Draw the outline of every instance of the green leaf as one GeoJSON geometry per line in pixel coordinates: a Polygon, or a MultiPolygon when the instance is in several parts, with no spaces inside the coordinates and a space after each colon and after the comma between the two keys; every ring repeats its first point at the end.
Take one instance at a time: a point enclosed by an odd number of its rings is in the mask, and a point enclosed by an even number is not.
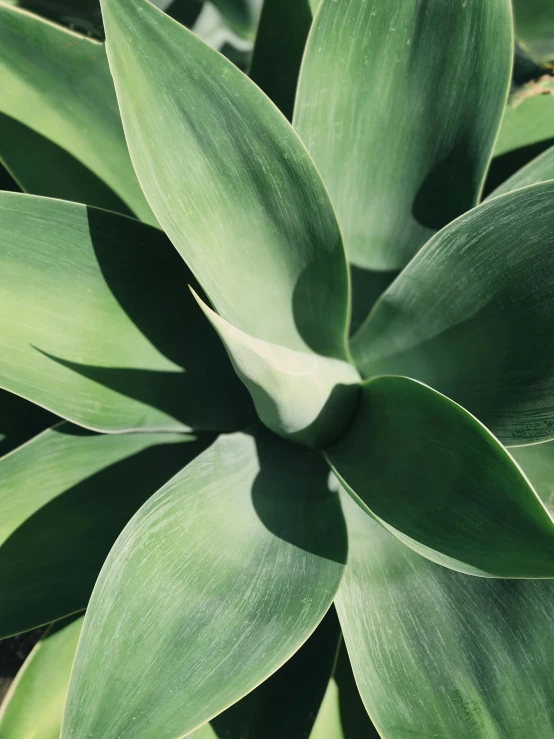
{"type": "Polygon", "coordinates": [[[11,173],[22,190],[28,193],[88,204],[128,215],[133,215],[120,198],[95,175],[64,149],[14,119],[0,113],[0,159],[11,173]]]}
{"type": "Polygon", "coordinates": [[[240,36],[249,39],[254,38],[258,17],[258,9],[261,3],[255,0],[210,0],[221,14],[231,29],[240,36]]]}
{"type": "Polygon", "coordinates": [[[0,389],[0,456],[4,455],[54,423],[59,419],[42,408],[33,404],[18,396],[0,389]]]}
{"type": "Polygon", "coordinates": [[[347,362],[310,353],[296,351],[252,337],[236,328],[224,320],[197,298],[198,303],[225,345],[236,373],[251,394],[259,419],[269,428],[281,436],[315,447],[323,446],[336,439],[344,430],[352,418],[358,398],[360,377],[355,368],[347,362]]]}
{"type": "Polygon", "coordinates": [[[514,448],[509,449],[511,455],[521,467],[530,480],[541,499],[550,512],[554,515],[554,442],[553,442],[514,448]]]}
{"type": "Polygon", "coordinates": [[[455,221],[434,237],[386,291],[352,341],[352,351],[362,375],[398,374],[418,379],[451,398],[475,415],[506,445],[519,445],[554,438],[554,367],[552,363],[554,348],[554,318],[552,310],[554,243],[553,182],[546,182],[492,199],[455,221]]]}
{"type": "Polygon", "coordinates": [[[40,736],[40,739],[59,739],[71,668],[82,624],[83,618],[71,618],[52,625],[38,642],[23,665],[4,700],[0,714],[0,734],[3,739],[25,739],[40,736]]]}
{"type": "Polygon", "coordinates": [[[554,179],[554,145],[540,155],[533,159],[527,164],[506,180],[488,196],[491,198],[505,194],[524,187],[549,181],[554,179]]]}
{"type": "Polygon", "coordinates": [[[340,234],[328,196],[312,162],[292,128],[254,84],[228,61],[145,0],[102,0],[110,63],[130,150],[139,180],[162,226],[204,288],[219,314],[239,329],[255,337],[301,351],[311,349],[323,355],[346,359],[345,337],[348,318],[348,278],[340,234]]]}
{"type": "Polygon", "coordinates": [[[315,161],[330,192],[345,241],[349,261],[361,268],[383,271],[402,268],[434,232],[477,203],[506,98],[512,67],[511,16],[509,0],[468,0],[464,2],[405,0],[352,0],[346,3],[323,0],[311,28],[301,72],[293,123],[315,161]]]}
{"type": "Polygon", "coordinates": [[[550,60],[554,58],[554,5],[551,0],[513,0],[513,4],[516,36],[524,45],[531,55],[540,60],[550,60]]]}
{"type": "MultiPolygon", "coordinates": [[[[27,12],[0,4],[0,67],[2,71],[2,94],[0,98],[0,112],[13,118],[68,152],[103,181],[142,219],[155,224],[154,218],[137,182],[128,153],[106,57],[104,45],[60,27],[27,12]]],[[[74,175],[75,167],[70,163],[70,176],[74,175]]]]}
{"type": "Polygon", "coordinates": [[[554,522],[531,486],[509,454],[487,429],[461,407],[421,383],[401,377],[385,376],[372,379],[362,386],[363,394],[358,412],[346,435],[334,446],[326,450],[326,455],[340,481],[361,507],[404,543],[425,557],[460,572],[488,577],[535,578],[554,578],[554,522]]]}
{"type": "Polygon", "coordinates": [[[256,38],[249,76],[268,96],[288,119],[292,120],[296,88],[305,45],[312,20],[312,13],[309,0],[265,0],[263,6],[256,38]]]}
{"type": "Polygon", "coordinates": [[[320,622],[336,593],[345,561],[346,545],[338,497],[327,490],[327,470],[319,454],[289,443],[259,428],[251,434],[223,436],[155,495],[131,521],[114,546],[99,577],[89,605],[72,677],[62,737],[133,735],[133,739],[184,736],[252,690],[292,656],[320,622]]]}
{"type": "Polygon", "coordinates": [[[4,605],[0,615],[0,637],[21,632],[81,610],[86,606],[98,574],[113,543],[133,514],[173,475],[205,448],[207,440],[195,442],[194,437],[171,434],[131,434],[99,435],[63,423],[43,433],[0,460],[0,598],[4,605]]]}
{"type": "Polygon", "coordinates": [[[554,582],[549,581],[484,579],[463,575],[433,564],[398,542],[346,497],[344,505],[349,534],[349,559],[336,604],[354,672],[363,699],[380,735],[392,739],[407,739],[414,736],[456,739],[492,739],[509,738],[543,739],[554,732],[552,650],[554,582]]]}
{"type": "Polygon", "coordinates": [[[4,192],[0,196],[0,311],[3,317],[0,359],[0,386],[21,395],[67,419],[90,428],[106,431],[149,430],[226,430],[243,427],[252,417],[251,405],[220,344],[186,287],[194,278],[162,232],[132,219],[72,203],[4,192]]]}

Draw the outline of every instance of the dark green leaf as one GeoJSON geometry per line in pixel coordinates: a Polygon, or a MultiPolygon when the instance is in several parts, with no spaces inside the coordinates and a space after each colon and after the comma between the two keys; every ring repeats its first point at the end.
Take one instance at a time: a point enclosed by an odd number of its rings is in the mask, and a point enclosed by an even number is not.
{"type": "Polygon", "coordinates": [[[432,233],[477,203],[507,95],[512,65],[512,38],[509,0],[436,0],[430,3],[419,0],[351,0],[347,3],[323,0],[312,26],[301,71],[293,122],[315,161],[329,189],[343,234],[349,259],[357,267],[382,271],[402,268],[432,233]]]}
{"type": "Polygon", "coordinates": [[[254,337],[302,351],[308,348],[327,356],[346,359],[345,339],[348,317],[348,283],[343,246],[330,201],[313,163],[292,128],[254,84],[228,61],[146,1],[102,0],[109,56],[129,146],[138,177],[161,224],[204,288],[220,315],[238,328],[254,337]]]}
{"type": "Polygon", "coordinates": [[[486,202],[445,228],[419,253],[385,293],[352,341],[352,350],[361,373],[366,377],[383,374],[405,375],[422,381],[459,403],[476,416],[505,444],[519,445],[554,438],[554,313],[552,307],[554,284],[554,182],[547,182],[513,192],[486,202]]]}
{"type": "Polygon", "coordinates": [[[449,568],[470,574],[491,577],[554,577],[554,522],[537,495],[508,453],[484,426],[458,405],[418,382],[401,377],[385,376],[372,379],[363,385],[363,395],[358,413],[344,438],[325,452],[338,478],[355,500],[399,539],[420,554],[449,568]]]}
{"type": "Polygon", "coordinates": [[[151,495],[205,447],[206,441],[193,443],[195,438],[173,434],[130,434],[98,435],[64,423],[43,433],[0,460],[0,596],[3,606],[0,616],[0,637],[27,630],[85,608],[102,565],[113,543],[129,519],[151,495]]]}
{"type": "Polygon", "coordinates": [[[471,739],[544,739],[554,734],[552,648],[554,583],[550,581],[483,579],[460,574],[434,564],[402,545],[346,497],[345,504],[349,535],[349,559],[336,604],[354,672],[364,702],[381,736],[392,739],[426,738],[471,739]]]}
{"type": "Polygon", "coordinates": [[[319,454],[285,442],[260,428],[253,435],[237,434],[222,437],[161,490],[133,518],[110,553],[91,598],[73,672],[63,733],[64,739],[128,734],[135,739],[183,736],[228,707],[262,682],[295,653],[321,620],[336,593],[347,551],[338,497],[328,491],[325,465],[319,454]]]}
{"type": "Polygon", "coordinates": [[[533,56],[540,60],[550,60],[554,58],[554,5],[552,0],[512,0],[513,4],[516,36],[525,46],[533,56]]]}
{"type": "Polygon", "coordinates": [[[0,298],[3,321],[0,358],[0,386],[21,395],[67,419],[90,428],[107,431],[149,430],[226,430],[243,427],[252,417],[250,399],[237,379],[219,341],[187,289],[193,276],[162,232],[130,218],[71,203],[4,192],[0,196],[0,298]]]}

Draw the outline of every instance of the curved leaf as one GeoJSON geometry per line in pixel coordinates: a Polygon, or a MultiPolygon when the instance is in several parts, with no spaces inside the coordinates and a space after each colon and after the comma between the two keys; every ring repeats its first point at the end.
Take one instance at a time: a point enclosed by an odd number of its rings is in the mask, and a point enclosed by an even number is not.
{"type": "Polygon", "coordinates": [[[505,444],[517,445],[554,438],[554,317],[551,298],[554,287],[554,182],[546,182],[492,199],[455,221],[438,234],[414,259],[384,294],[352,341],[352,351],[362,375],[398,374],[420,380],[456,401],[480,419],[505,444]]]}
{"type": "Polygon", "coordinates": [[[240,36],[247,38],[253,38],[255,34],[261,0],[210,0],[221,14],[231,29],[240,36]]]}
{"type": "Polygon", "coordinates": [[[52,625],[36,645],[23,665],[4,700],[0,712],[0,734],[3,739],[21,739],[41,736],[40,739],[59,739],[71,669],[84,617],[72,618],[52,625]]]}
{"type": "Polygon", "coordinates": [[[344,361],[293,350],[251,337],[224,320],[197,298],[198,303],[225,345],[235,371],[250,393],[260,420],[269,428],[279,435],[311,446],[318,447],[329,443],[339,436],[352,418],[358,397],[359,374],[352,365],[344,361]]]}
{"type": "Polygon", "coordinates": [[[312,25],[301,70],[293,123],[315,161],[329,189],[345,241],[349,261],[358,267],[376,270],[401,269],[435,231],[477,203],[507,95],[512,65],[511,14],[509,0],[468,0],[464,2],[405,0],[352,0],[346,3],[323,0],[312,25]]]}
{"type": "Polygon", "coordinates": [[[418,382],[400,377],[385,376],[373,379],[362,385],[363,395],[357,415],[345,436],[334,446],[326,450],[326,455],[340,481],[360,506],[403,542],[425,557],[460,572],[490,577],[554,577],[554,521],[529,483],[508,453],[484,426],[458,405],[418,382]]]}
{"type": "Polygon", "coordinates": [[[56,422],[58,418],[41,407],[35,405],[18,396],[0,389],[0,456],[4,455],[56,422]]]}
{"type": "Polygon", "coordinates": [[[319,623],[333,599],[341,577],[346,547],[338,497],[327,490],[327,471],[319,454],[285,442],[259,427],[252,435],[236,434],[221,438],[153,497],[131,521],[112,550],[101,573],[90,602],[72,676],[62,737],[113,736],[131,732],[134,739],[150,739],[153,735],[175,737],[187,734],[248,693],[292,656],[319,623]]]}
{"type": "Polygon", "coordinates": [[[516,34],[518,39],[523,43],[528,51],[539,60],[549,60],[554,59],[554,6],[551,0],[512,0],[513,4],[516,34]]]}
{"type": "Polygon", "coordinates": [[[2,94],[0,98],[0,112],[11,117],[65,149],[102,180],[143,220],[156,223],[135,176],[126,145],[105,53],[104,45],[72,32],[24,11],[0,4],[0,67],[2,71],[2,94]]]}
{"type": "Polygon", "coordinates": [[[302,351],[308,348],[327,356],[346,359],[345,335],[348,317],[348,283],[343,246],[330,201],[314,166],[292,128],[254,84],[229,62],[145,0],[102,0],[110,63],[130,150],[140,182],[161,224],[203,287],[222,318],[254,337],[302,351]],[[163,135],[159,135],[159,121],[164,120],[163,135]]]}
{"type": "Polygon", "coordinates": [[[460,574],[431,563],[398,542],[346,497],[344,505],[349,535],[349,561],[336,601],[338,613],[360,692],[379,733],[388,739],[409,739],[417,726],[417,736],[456,739],[499,739],[505,737],[541,739],[554,733],[554,712],[551,698],[554,687],[554,674],[551,667],[554,583],[550,581],[516,580],[490,580],[460,574]]]}
{"type": "Polygon", "coordinates": [[[174,474],[204,449],[207,442],[175,434],[133,434],[99,435],[63,423],[43,433],[0,460],[0,598],[3,604],[0,614],[0,637],[22,632],[85,608],[102,565],[114,541],[134,513],[174,474]]]}
{"type": "Polygon", "coordinates": [[[537,444],[523,447],[513,448],[509,450],[511,455],[521,467],[529,479],[548,510],[554,515],[554,441],[549,443],[537,444]]]}
{"type": "Polygon", "coordinates": [[[4,192],[0,196],[0,311],[3,320],[0,342],[0,386],[21,395],[78,424],[103,431],[149,430],[227,430],[244,426],[252,417],[250,400],[233,371],[223,349],[186,287],[193,277],[162,232],[125,217],[76,204],[4,192]]]}
{"type": "Polygon", "coordinates": [[[505,181],[488,196],[491,198],[505,194],[524,187],[549,181],[554,179],[554,145],[528,163],[505,181]]]}
{"type": "Polygon", "coordinates": [[[309,0],[264,0],[255,43],[249,76],[268,96],[288,119],[292,119],[297,82],[307,37],[310,29],[313,15],[309,0]]]}

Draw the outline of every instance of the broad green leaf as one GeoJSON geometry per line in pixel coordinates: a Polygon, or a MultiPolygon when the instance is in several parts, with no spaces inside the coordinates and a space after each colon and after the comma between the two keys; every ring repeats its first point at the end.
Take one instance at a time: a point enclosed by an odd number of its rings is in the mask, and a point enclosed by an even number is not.
{"type": "Polygon", "coordinates": [[[306,41],[312,20],[312,13],[309,0],[265,0],[263,6],[257,33],[249,75],[268,96],[288,119],[292,119],[297,82],[306,41]]]}
{"type": "Polygon", "coordinates": [[[216,314],[197,297],[198,303],[225,345],[235,371],[250,393],[260,420],[269,428],[281,436],[315,447],[323,446],[335,440],[347,426],[353,416],[358,398],[360,375],[349,362],[294,350],[252,337],[236,328],[216,314]]]}
{"type": "MultiPolygon", "coordinates": [[[[136,179],[128,153],[106,57],[104,45],[56,25],[24,11],[0,3],[0,72],[2,79],[2,93],[0,97],[0,112],[13,118],[65,150],[87,167],[116,193],[136,215],[144,220],[156,223],[136,179]]],[[[70,173],[74,174],[74,166],[70,164],[70,173]]]]}
{"type": "Polygon", "coordinates": [[[23,191],[28,193],[83,203],[125,214],[133,215],[120,198],[95,175],[64,149],[43,136],[14,119],[0,113],[0,159],[11,173],[23,191]]]}
{"type": "Polygon", "coordinates": [[[59,739],[70,674],[83,618],[72,618],[53,624],[40,639],[23,665],[4,700],[0,713],[0,736],[4,739],[59,739]]]}
{"type": "Polygon", "coordinates": [[[554,250],[554,182],[545,182],[492,199],[455,221],[434,237],[386,291],[352,341],[352,351],[362,375],[366,377],[384,374],[405,375],[422,381],[459,403],[476,416],[506,445],[519,445],[554,438],[554,315],[552,309],[554,250]]]}
{"type": "Polygon", "coordinates": [[[495,156],[490,166],[485,191],[487,195],[529,162],[554,144],[554,97],[551,77],[531,82],[517,91],[506,108],[495,149],[495,156]]]}
{"type": "Polygon", "coordinates": [[[554,516],[554,441],[549,443],[537,444],[523,447],[511,448],[510,453],[521,467],[530,480],[545,505],[551,512],[554,516]]]}
{"type": "Polygon", "coordinates": [[[348,280],[341,238],[328,196],[312,162],[294,131],[254,83],[220,55],[145,0],[102,0],[109,58],[129,147],[137,175],[157,217],[222,317],[249,335],[304,352],[308,348],[328,357],[346,359],[345,336],[348,318],[348,280]]]}
{"type": "Polygon", "coordinates": [[[460,406],[420,383],[403,377],[383,376],[365,382],[358,412],[348,431],[338,443],[326,450],[326,455],[340,481],[360,506],[403,542],[425,557],[460,572],[488,577],[533,578],[554,578],[554,522],[538,496],[509,454],[488,430],[460,406]]]}
{"type": "Polygon", "coordinates": [[[344,496],[349,536],[349,559],[336,604],[354,672],[364,702],[380,735],[389,739],[431,738],[471,739],[544,739],[554,734],[552,648],[554,583],[550,581],[484,579],[456,573],[426,560],[397,541],[344,496]]]}
{"type": "Polygon", "coordinates": [[[0,599],[3,605],[0,615],[0,636],[25,631],[85,608],[102,565],[112,545],[133,514],[173,475],[205,448],[207,440],[195,442],[194,437],[171,434],[128,434],[100,435],[63,423],[36,437],[0,460],[0,599]]]}
{"type": "Polygon", "coordinates": [[[540,60],[554,60],[554,3],[550,0],[512,0],[513,4],[516,36],[532,55],[540,60]]]}
{"type": "Polygon", "coordinates": [[[2,456],[53,424],[59,419],[44,409],[31,403],[21,397],[0,389],[0,456],[2,456]]]}
{"type": "Polygon", "coordinates": [[[349,261],[361,268],[383,271],[402,268],[435,231],[477,203],[506,98],[512,68],[512,36],[509,0],[467,0],[463,2],[407,0],[352,0],[348,3],[322,0],[309,36],[301,71],[293,123],[315,161],[330,192],[344,238],[349,261]]]}
{"type": "Polygon", "coordinates": [[[489,195],[489,199],[495,197],[532,185],[554,180],[554,145],[540,155],[533,159],[505,181],[489,195]]]}
{"type": "Polygon", "coordinates": [[[80,425],[103,431],[152,430],[227,430],[241,427],[251,419],[250,400],[236,377],[220,343],[186,287],[194,278],[161,231],[126,217],[72,203],[13,193],[0,193],[0,314],[3,320],[0,335],[0,385],[80,425]]]}
{"type": "Polygon", "coordinates": [[[338,497],[328,491],[326,465],[317,453],[283,441],[261,427],[250,433],[224,436],[161,489],[131,520],[107,558],[90,602],[72,676],[62,737],[133,735],[133,739],[150,739],[154,736],[178,737],[188,734],[252,690],[292,656],[320,622],[336,593],[345,560],[346,546],[338,497]]]}
{"type": "Polygon", "coordinates": [[[340,637],[340,630],[336,614],[333,608],[323,620],[314,633],[292,658],[256,689],[211,721],[209,727],[203,727],[192,734],[191,739],[217,738],[222,739],[305,739],[309,736],[322,702],[331,675],[334,669],[340,637]]]}

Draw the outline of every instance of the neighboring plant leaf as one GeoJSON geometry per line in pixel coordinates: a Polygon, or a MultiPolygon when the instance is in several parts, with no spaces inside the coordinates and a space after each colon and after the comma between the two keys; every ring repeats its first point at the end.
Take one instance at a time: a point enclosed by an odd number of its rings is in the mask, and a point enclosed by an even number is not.
{"type": "Polygon", "coordinates": [[[504,182],[489,195],[488,199],[511,192],[518,189],[550,180],[554,180],[554,145],[540,155],[533,159],[504,182]]]}
{"type": "Polygon", "coordinates": [[[510,453],[521,467],[530,480],[541,499],[550,512],[554,515],[554,441],[549,443],[537,444],[523,447],[511,448],[510,453]]]}
{"type": "Polygon", "coordinates": [[[28,193],[88,204],[128,215],[133,215],[120,198],[95,175],[64,149],[16,120],[0,113],[0,159],[11,173],[23,191],[28,193]]]}
{"type": "MultiPolygon", "coordinates": [[[[0,97],[0,112],[17,120],[67,151],[108,185],[137,216],[151,223],[155,220],[139,186],[130,161],[118,111],[117,103],[103,45],[21,10],[0,4],[0,65],[2,69],[2,93],[0,97]]],[[[74,165],[69,171],[74,174],[74,165]]]]}
{"type": "Polygon", "coordinates": [[[349,559],[336,604],[355,675],[363,699],[380,735],[389,739],[406,739],[411,736],[486,739],[505,737],[543,739],[554,732],[552,649],[554,582],[548,581],[483,579],[460,574],[434,564],[399,543],[345,496],[344,506],[349,532],[349,559]]]}
{"type": "Polygon", "coordinates": [[[0,637],[22,632],[85,608],[102,565],[112,545],[133,514],[173,475],[202,451],[210,440],[196,441],[194,437],[171,434],[128,434],[100,435],[63,423],[43,433],[0,460],[1,491],[0,496],[0,597],[4,605],[0,617],[0,637]]]}
{"type": "Polygon", "coordinates": [[[509,0],[468,0],[464,2],[405,0],[351,0],[347,3],[323,0],[312,26],[301,71],[293,122],[315,161],[330,192],[344,238],[349,261],[361,268],[383,271],[401,269],[434,232],[477,203],[507,95],[512,65],[511,14],[509,0]]]}
{"type": "Polygon", "coordinates": [[[90,602],[72,676],[62,737],[133,735],[133,739],[184,736],[231,705],[262,682],[295,653],[321,620],[336,593],[347,552],[338,496],[328,491],[325,465],[319,454],[283,441],[259,427],[252,435],[236,434],[222,437],[146,503],[125,529],[106,560],[90,602]]]}
{"type": "Polygon", "coordinates": [[[414,259],[384,294],[352,341],[352,351],[363,377],[385,374],[405,375],[422,381],[456,401],[476,416],[506,445],[520,445],[554,438],[554,364],[554,314],[552,310],[552,292],[554,288],[554,182],[546,182],[494,198],[463,216],[440,232],[414,259]]]}
{"type": "Polygon", "coordinates": [[[84,617],[73,617],[54,624],[45,632],[24,663],[4,700],[0,713],[0,736],[4,739],[25,739],[35,737],[42,739],[59,739],[70,674],[76,648],[84,617]]]}
{"type": "Polygon", "coordinates": [[[313,447],[319,447],[330,443],[340,436],[352,419],[358,398],[360,377],[356,369],[348,362],[294,350],[251,337],[224,320],[197,298],[198,303],[225,345],[235,371],[250,393],[260,419],[266,426],[279,435],[313,447]]]}
{"type": "Polygon", "coordinates": [[[234,373],[224,351],[187,288],[193,276],[161,231],[126,217],[71,203],[12,193],[0,193],[0,293],[3,321],[0,358],[0,385],[76,423],[102,431],[153,430],[230,430],[243,427],[253,417],[250,400],[234,373]]]}
{"type": "Polygon", "coordinates": [[[102,0],[110,63],[130,150],[140,182],[162,226],[204,288],[220,315],[238,328],[254,337],[302,351],[308,348],[326,356],[346,359],[345,339],[348,317],[348,278],[340,234],[328,196],[313,163],[292,128],[254,84],[228,61],[146,1],[102,0]],[[162,135],[159,130],[160,119],[164,124],[162,135]]]}
{"type": "Polygon", "coordinates": [[[512,0],[513,5],[516,36],[533,57],[541,61],[546,61],[554,59],[554,5],[552,0],[512,0]]]}
{"type": "Polygon", "coordinates": [[[4,390],[0,390],[0,457],[4,455],[45,429],[57,422],[58,418],[41,407],[35,405],[17,395],[4,390]]]}
{"type": "Polygon", "coordinates": [[[554,144],[554,78],[548,77],[530,83],[519,89],[512,97],[510,103],[506,108],[495,149],[495,155],[492,161],[485,188],[485,194],[489,194],[524,166],[554,144]]]}
{"type": "Polygon", "coordinates": [[[548,67],[535,61],[529,55],[517,42],[514,51],[514,65],[512,75],[512,86],[518,87],[538,78],[550,71],[548,67]]]}
{"type": "Polygon", "coordinates": [[[312,20],[312,11],[308,0],[265,0],[263,6],[257,33],[249,75],[268,96],[288,119],[292,120],[297,81],[306,41],[312,20]]]}
{"type": "Polygon", "coordinates": [[[366,381],[358,413],[345,436],[334,446],[326,450],[326,455],[339,480],[361,507],[404,543],[425,557],[460,572],[488,577],[533,578],[554,578],[554,522],[536,493],[508,453],[487,429],[461,407],[421,383],[401,377],[385,376],[366,381]]]}
{"type": "Polygon", "coordinates": [[[211,0],[212,3],[222,15],[226,22],[233,31],[243,38],[252,39],[254,38],[261,4],[261,0],[211,0]]]}

